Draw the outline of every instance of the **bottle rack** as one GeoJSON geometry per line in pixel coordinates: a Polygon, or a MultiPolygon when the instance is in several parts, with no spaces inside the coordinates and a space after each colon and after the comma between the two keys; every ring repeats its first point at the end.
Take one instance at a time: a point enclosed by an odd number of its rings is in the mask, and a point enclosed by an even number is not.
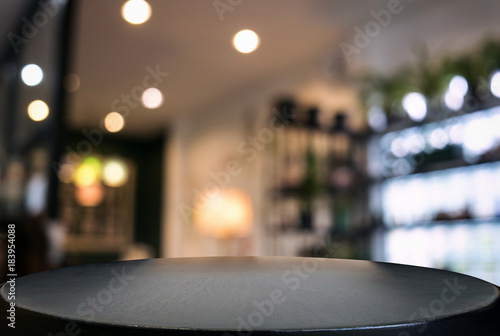
{"type": "Polygon", "coordinates": [[[283,116],[288,123],[276,136],[276,140],[267,152],[268,158],[265,169],[266,183],[269,188],[266,193],[266,216],[268,233],[272,240],[269,245],[273,248],[269,253],[276,255],[314,255],[320,245],[327,248],[330,256],[350,258],[366,257],[367,244],[359,240],[368,237],[370,220],[367,207],[368,203],[366,190],[368,178],[366,172],[366,148],[364,135],[355,134],[348,128],[346,112],[336,112],[332,123],[321,124],[321,112],[318,108],[302,106],[290,99],[279,101],[275,106],[275,110],[283,116]]]}
{"type": "Polygon", "coordinates": [[[446,114],[446,118],[389,131],[372,137],[369,141],[368,165],[372,183],[370,195],[370,207],[382,230],[378,246],[382,246],[381,250],[372,252],[381,260],[447,269],[476,276],[500,284],[500,181],[500,107],[489,101],[476,111],[463,114],[446,114]]]}

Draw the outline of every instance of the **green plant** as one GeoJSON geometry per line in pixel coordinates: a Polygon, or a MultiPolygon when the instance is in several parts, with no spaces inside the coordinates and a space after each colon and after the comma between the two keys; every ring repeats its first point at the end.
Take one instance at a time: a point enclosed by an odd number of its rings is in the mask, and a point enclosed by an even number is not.
{"type": "Polygon", "coordinates": [[[305,175],[302,186],[301,195],[302,200],[305,206],[308,207],[312,206],[313,199],[319,195],[320,191],[320,182],[318,176],[318,161],[317,157],[311,148],[308,148],[306,152],[306,170],[305,175]]]}

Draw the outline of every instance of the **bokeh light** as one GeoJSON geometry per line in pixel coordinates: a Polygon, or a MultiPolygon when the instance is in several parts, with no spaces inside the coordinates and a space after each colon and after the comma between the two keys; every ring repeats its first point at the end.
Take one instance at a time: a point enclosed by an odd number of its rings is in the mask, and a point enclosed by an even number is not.
{"type": "Polygon", "coordinates": [[[60,181],[64,183],[71,183],[73,179],[73,175],[75,171],[75,167],[74,165],[69,163],[65,163],[59,168],[58,175],[60,181]]]}
{"type": "Polygon", "coordinates": [[[414,132],[409,135],[406,139],[406,147],[408,148],[409,152],[413,154],[417,154],[421,152],[425,149],[426,142],[424,137],[420,133],[416,132],[414,132]]]}
{"type": "Polygon", "coordinates": [[[476,155],[480,155],[486,152],[494,146],[495,140],[495,135],[492,129],[490,120],[486,118],[480,118],[472,120],[465,125],[464,148],[467,154],[476,155]]]}
{"type": "Polygon", "coordinates": [[[235,35],[233,40],[233,44],[237,51],[244,53],[250,53],[257,49],[260,43],[259,37],[256,33],[251,30],[242,30],[235,35]]]}
{"type": "Polygon", "coordinates": [[[368,114],[368,122],[371,128],[377,132],[381,132],[385,130],[387,126],[387,118],[386,114],[382,108],[378,106],[373,106],[369,109],[368,114]]]}
{"type": "Polygon", "coordinates": [[[452,78],[449,85],[447,92],[445,93],[444,100],[445,105],[450,109],[454,111],[457,111],[461,109],[464,103],[464,98],[468,91],[468,82],[464,77],[457,75],[452,78]]]}
{"type": "Polygon", "coordinates": [[[22,81],[27,85],[30,86],[35,86],[39,84],[42,80],[43,78],[43,72],[41,68],[37,65],[35,64],[28,64],[22,69],[21,74],[22,81]]]}
{"type": "Polygon", "coordinates": [[[403,139],[400,137],[398,137],[392,142],[391,147],[391,151],[395,157],[402,157],[406,155],[407,155],[408,152],[406,147],[404,139],[403,139]]]}
{"type": "Polygon", "coordinates": [[[121,13],[123,18],[128,22],[132,24],[141,24],[147,21],[151,16],[152,11],[150,5],[146,1],[142,0],[130,0],[123,4],[121,13]]]}
{"type": "Polygon", "coordinates": [[[150,88],[146,90],[145,90],[142,96],[142,102],[145,107],[151,109],[155,109],[159,107],[163,102],[163,96],[161,92],[161,91],[156,88],[150,88]]]}
{"type": "Polygon", "coordinates": [[[63,85],[65,90],[68,92],[74,92],[78,90],[80,86],[80,80],[78,76],[74,73],[69,73],[71,74],[66,75],[63,81],[63,85]]]}
{"type": "Polygon", "coordinates": [[[427,103],[425,97],[420,93],[416,92],[412,92],[407,94],[403,99],[402,103],[404,108],[408,114],[411,120],[418,122],[423,120],[426,116],[427,112],[427,103]]]}
{"type": "Polygon", "coordinates": [[[455,96],[459,96],[463,97],[467,94],[468,90],[468,84],[467,80],[463,77],[459,75],[457,75],[452,78],[449,85],[449,92],[455,96]]]}
{"type": "Polygon", "coordinates": [[[196,227],[202,232],[213,237],[225,239],[239,236],[243,236],[249,233],[253,222],[252,206],[248,195],[237,189],[228,188],[221,190],[215,195],[207,199],[205,204],[195,213],[194,219],[196,227]]]}
{"type": "Polygon", "coordinates": [[[128,169],[126,165],[122,160],[114,159],[110,159],[104,164],[103,171],[103,181],[107,186],[114,187],[120,187],[124,185],[127,181],[129,176],[128,169]]]}
{"type": "Polygon", "coordinates": [[[109,132],[114,133],[118,132],[122,130],[125,124],[125,121],[122,115],[116,112],[111,112],[105,117],[104,122],[105,127],[109,132]]]}
{"type": "Polygon", "coordinates": [[[102,185],[98,182],[88,186],[80,187],[75,188],[75,198],[78,203],[82,206],[87,207],[94,207],[98,205],[103,201],[104,197],[104,191],[102,185]]]}
{"type": "Polygon", "coordinates": [[[445,104],[450,110],[457,111],[461,109],[464,103],[464,97],[462,96],[453,94],[451,91],[447,91],[445,95],[444,100],[445,104]]]}
{"type": "Polygon", "coordinates": [[[73,178],[74,184],[78,187],[87,187],[91,185],[96,183],[100,176],[102,167],[101,163],[97,158],[93,157],[88,157],[80,163],[80,164],[76,169],[74,173],[73,178]]]}
{"type": "Polygon", "coordinates": [[[393,164],[392,169],[393,167],[393,173],[398,176],[408,175],[409,174],[413,172],[414,168],[408,161],[408,160],[400,158],[396,160],[393,164]]]}
{"type": "Polygon", "coordinates": [[[431,133],[429,138],[429,142],[431,146],[437,149],[442,149],[446,147],[448,145],[449,141],[448,134],[441,128],[435,128],[431,133]]]}
{"type": "Polygon", "coordinates": [[[449,138],[451,143],[454,144],[462,144],[464,140],[464,138],[465,128],[463,124],[459,123],[458,123],[450,127],[449,134],[449,138]]]}
{"type": "Polygon", "coordinates": [[[490,85],[490,89],[493,95],[500,98],[500,71],[498,71],[494,73],[491,79],[490,85]]]}
{"type": "Polygon", "coordinates": [[[36,100],[32,102],[31,102],[28,107],[27,109],[28,115],[33,121],[41,121],[47,118],[49,114],[49,108],[46,103],[41,100],[36,100]]]}

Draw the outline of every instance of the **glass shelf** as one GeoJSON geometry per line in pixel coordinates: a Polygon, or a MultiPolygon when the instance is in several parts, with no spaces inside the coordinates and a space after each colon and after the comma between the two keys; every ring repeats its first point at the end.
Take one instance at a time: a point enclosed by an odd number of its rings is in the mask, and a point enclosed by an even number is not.
{"type": "Polygon", "coordinates": [[[388,179],[393,177],[409,175],[422,172],[427,172],[472,165],[479,163],[500,161],[500,107],[497,107],[457,116],[436,122],[412,127],[396,132],[387,133],[381,136],[376,136],[370,140],[368,153],[369,171],[372,178],[377,179],[383,178],[388,179]]]}

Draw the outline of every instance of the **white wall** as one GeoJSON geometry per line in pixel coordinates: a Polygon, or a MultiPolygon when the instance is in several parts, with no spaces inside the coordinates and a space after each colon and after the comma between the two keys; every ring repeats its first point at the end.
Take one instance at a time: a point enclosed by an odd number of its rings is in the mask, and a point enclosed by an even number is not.
{"type": "MultiPolygon", "coordinates": [[[[263,128],[268,126],[273,101],[280,94],[292,94],[308,103],[318,103],[330,112],[335,108],[352,110],[356,125],[361,117],[353,89],[333,85],[333,92],[340,92],[338,99],[326,99],[318,81],[318,69],[307,68],[289,75],[265,81],[243,90],[238,94],[229,96],[209,108],[176,120],[170,124],[170,130],[166,145],[165,164],[166,176],[164,190],[164,209],[162,239],[162,257],[177,257],[223,255],[265,255],[269,249],[266,245],[264,228],[265,220],[261,216],[262,203],[266,192],[262,177],[262,164],[265,159],[266,151],[259,152],[256,157],[248,162],[249,155],[240,152],[237,147],[250,136],[256,136],[263,128]],[[235,160],[241,165],[241,173],[231,177],[229,186],[244,190],[252,199],[254,215],[254,226],[252,234],[246,239],[238,239],[229,246],[225,243],[201,234],[195,229],[191,220],[184,217],[179,207],[183,204],[192,208],[195,195],[193,189],[203,190],[207,183],[213,182],[209,174],[225,170],[227,162],[235,160]],[[321,93],[315,98],[315,92],[321,93]]],[[[330,88],[332,93],[332,84],[324,82],[323,88],[330,88]]]]}

